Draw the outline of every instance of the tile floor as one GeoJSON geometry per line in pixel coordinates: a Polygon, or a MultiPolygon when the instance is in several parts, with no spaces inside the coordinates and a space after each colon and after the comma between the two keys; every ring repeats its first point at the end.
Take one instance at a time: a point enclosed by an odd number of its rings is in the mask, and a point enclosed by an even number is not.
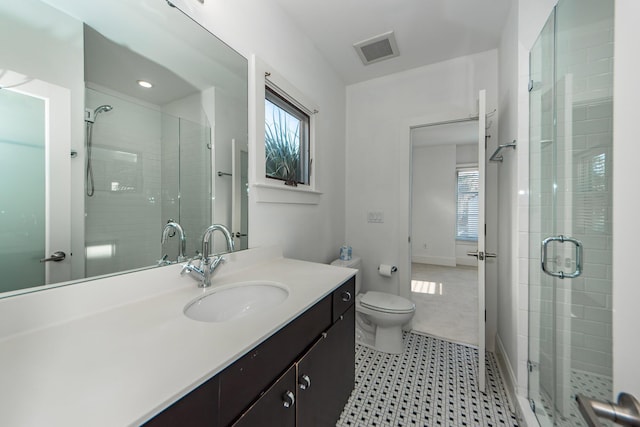
{"type": "Polygon", "coordinates": [[[390,355],[356,344],[356,381],[355,388],[337,424],[338,427],[353,426],[363,427],[376,426],[484,426],[518,426],[517,421],[510,408],[494,356],[487,352],[487,393],[478,392],[476,387],[477,375],[476,371],[478,352],[475,348],[411,332],[405,335],[406,350],[402,355],[390,355]]]}
{"type": "MultiPolygon", "coordinates": [[[[586,396],[602,400],[614,400],[612,388],[612,378],[588,372],[577,370],[571,370],[570,381],[572,397],[578,394],[582,394],[586,396]]],[[[577,403],[572,400],[569,410],[564,414],[556,413],[556,417],[554,425],[560,427],[584,427],[585,421],[579,410],[577,403]]],[[[547,419],[551,413],[553,406],[549,397],[546,393],[542,392],[540,396],[542,402],[543,408],[536,408],[537,416],[547,419]]],[[[604,426],[613,426],[613,423],[606,420],[600,419],[600,423],[604,426]]]]}
{"type": "Polygon", "coordinates": [[[412,321],[412,329],[418,332],[445,339],[450,341],[474,345],[478,345],[478,295],[477,268],[464,266],[452,267],[424,264],[412,263],[412,292],[411,297],[416,305],[416,312],[412,321]]]}

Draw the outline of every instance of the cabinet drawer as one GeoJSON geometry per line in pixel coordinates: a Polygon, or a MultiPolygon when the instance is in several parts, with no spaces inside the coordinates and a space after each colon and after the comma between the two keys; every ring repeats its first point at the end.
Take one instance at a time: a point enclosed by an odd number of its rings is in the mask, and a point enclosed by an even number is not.
{"type": "Polygon", "coordinates": [[[266,341],[261,344],[220,373],[220,397],[219,404],[221,425],[228,425],[241,413],[286,369],[291,365],[300,354],[316,340],[318,336],[330,326],[331,322],[332,298],[328,296],[302,314],[266,341]]]}
{"type": "Polygon", "coordinates": [[[332,324],[350,307],[355,303],[355,277],[352,277],[332,293],[332,324]]]}

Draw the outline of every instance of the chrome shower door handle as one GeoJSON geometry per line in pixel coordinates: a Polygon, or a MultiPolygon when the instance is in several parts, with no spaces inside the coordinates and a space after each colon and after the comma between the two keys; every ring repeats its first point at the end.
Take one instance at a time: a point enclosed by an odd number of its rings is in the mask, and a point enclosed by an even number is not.
{"type": "Polygon", "coordinates": [[[582,271],[582,265],[583,245],[579,240],[566,236],[560,235],[558,236],[553,236],[545,238],[542,242],[541,247],[541,267],[543,272],[551,276],[561,278],[559,279],[571,278],[575,278],[581,275],[582,271]],[[557,241],[562,243],[567,242],[573,243],[575,246],[575,260],[576,266],[574,271],[570,273],[566,273],[562,271],[555,272],[548,269],[546,265],[547,259],[547,249],[549,242],[557,241]]]}

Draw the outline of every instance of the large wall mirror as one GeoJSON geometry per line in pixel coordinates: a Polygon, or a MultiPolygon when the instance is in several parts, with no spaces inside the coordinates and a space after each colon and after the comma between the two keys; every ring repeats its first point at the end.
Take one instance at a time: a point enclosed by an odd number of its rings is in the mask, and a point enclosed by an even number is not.
{"type": "MultiPolygon", "coordinates": [[[[195,256],[205,229],[214,222],[224,224],[234,232],[236,249],[248,248],[247,209],[247,60],[176,8],[161,0],[93,0],[87,3],[74,0],[23,0],[0,4],[0,250],[0,297],[36,290],[42,286],[124,272],[177,261],[180,241],[173,228],[161,244],[162,230],[168,221],[179,222],[187,237],[186,257],[195,256]],[[40,262],[63,251],[64,260],[40,262]]],[[[222,252],[226,247],[221,235],[214,237],[214,252],[222,252]]]]}

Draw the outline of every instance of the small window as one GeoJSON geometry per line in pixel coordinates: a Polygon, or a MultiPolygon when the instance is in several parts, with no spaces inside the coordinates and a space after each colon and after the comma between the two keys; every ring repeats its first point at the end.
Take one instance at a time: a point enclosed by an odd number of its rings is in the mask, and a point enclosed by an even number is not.
{"type": "Polygon", "coordinates": [[[297,186],[298,184],[309,185],[310,181],[310,116],[284,96],[267,86],[265,90],[265,147],[266,177],[283,181],[288,185],[297,186]]]}
{"type": "Polygon", "coordinates": [[[477,241],[478,237],[478,200],[479,178],[479,173],[477,169],[459,169],[457,172],[457,198],[456,221],[456,239],[460,240],[477,241]]]}

